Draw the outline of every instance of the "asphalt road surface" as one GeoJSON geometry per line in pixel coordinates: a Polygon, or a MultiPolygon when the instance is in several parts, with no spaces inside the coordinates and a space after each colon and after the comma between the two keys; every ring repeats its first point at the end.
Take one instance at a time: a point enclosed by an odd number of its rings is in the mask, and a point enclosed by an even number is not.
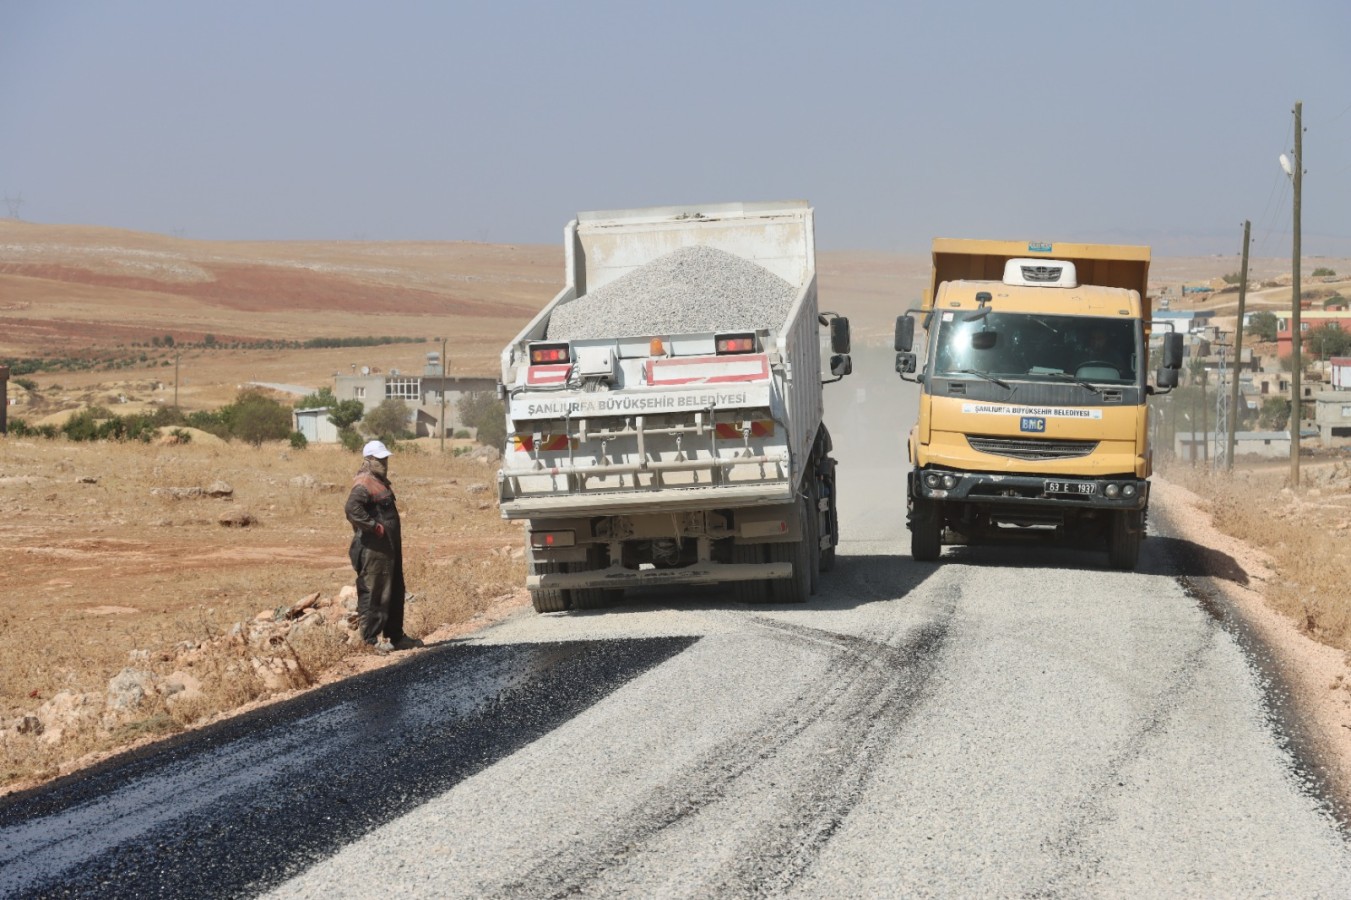
{"type": "Polygon", "coordinates": [[[1192,596],[1185,577],[1197,566],[1223,563],[1168,533],[1166,511],[1158,510],[1136,574],[1108,570],[1103,553],[1029,548],[949,548],[938,564],[916,564],[908,557],[897,447],[884,441],[841,452],[846,543],[814,602],[801,607],[745,607],[716,590],[663,590],[605,612],[517,616],[466,641],[421,652],[402,664],[319,691],[0,805],[0,896],[279,896],[648,897],[1015,895],[1020,896],[1351,896],[1351,852],[1262,653],[1220,607],[1192,596]]]}

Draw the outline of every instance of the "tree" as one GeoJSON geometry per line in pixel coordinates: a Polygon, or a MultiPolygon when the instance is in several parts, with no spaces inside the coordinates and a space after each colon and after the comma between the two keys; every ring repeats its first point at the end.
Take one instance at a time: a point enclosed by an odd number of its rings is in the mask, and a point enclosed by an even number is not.
{"type": "Polygon", "coordinates": [[[1263,402],[1258,413],[1258,425],[1266,430],[1282,430],[1286,428],[1290,415],[1291,403],[1288,399],[1281,397],[1270,397],[1263,402]]]}
{"type": "Polygon", "coordinates": [[[1313,270],[1312,277],[1331,277],[1336,275],[1335,271],[1327,267],[1318,267],[1313,270]]]}
{"type": "Polygon", "coordinates": [[[1344,331],[1335,323],[1327,323],[1321,327],[1312,329],[1305,334],[1303,341],[1304,348],[1311,355],[1321,360],[1331,357],[1344,355],[1351,346],[1351,333],[1344,331]]]}
{"type": "Polygon", "coordinates": [[[365,414],[364,405],[358,400],[348,400],[335,403],[331,408],[328,420],[341,431],[352,429],[355,424],[362,419],[365,414]]]}
{"type": "Polygon", "coordinates": [[[337,406],[338,401],[331,388],[326,385],[315,392],[303,397],[294,404],[296,409],[308,409],[333,408],[337,406]]]}
{"type": "Polygon", "coordinates": [[[504,406],[495,393],[483,391],[467,393],[460,398],[458,406],[461,421],[476,430],[476,441],[481,444],[502,449],[506,441],[505,411],[504,406]]]}
{"type": "Polygon", "coordinates": [[[231,435],[257,446],[268,440],[286,439],[292,430],[292,418],[290,409],[259,391],[247,390],[240,393],[235,403],[222,410],[231,435]]]}
{"type": "Polygon", "coordinates": [[[410,419],[410,411],[408,406],[403,400],[390,398],[385,400],[364,416],[363,427],[367,433],[386,441],[402,439],[411,436],[408,426],[410,419]]]}
{"type": "Polygon", "coordinates": [[[1277,340],[1277,318],[1275,314],[1269,311],[1259,311],[1252,314],[1249,318],[1249,323],[1246,330],[1247,334],[1266,342],[1273,342],[1277,340]]]}

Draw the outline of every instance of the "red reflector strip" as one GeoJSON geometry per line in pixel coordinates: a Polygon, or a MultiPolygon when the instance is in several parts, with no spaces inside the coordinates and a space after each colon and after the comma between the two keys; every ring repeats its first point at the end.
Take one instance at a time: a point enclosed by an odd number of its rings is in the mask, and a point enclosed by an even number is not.
{"type": "Polygon", "coordinates": [[[518,450],[529,452],[533,451],[538,446],[539,451],[556,451],[568,449],[570,439],[565,435],[543,435],[541,440],[537,446],[532,435],[512,435],[513,446],[518,450]]]}
{"type": "Polygon", "coordinates": [[[526,380],[527,385],[543,385],[566,383],[572,367],[570,363],[561,365],[542,365],[532,366],[527,369],[526,380]]]}
{"type": "MultiPolygon", "coordinates": [[[[742,438],[744,423],[716,423],[715,430],[717,437],[725,439],[738,439],[742,438]]],[[[750,422],[751,436],[756,437],[767,437],[774,435],[774,422],[770,420],[754,420],[750,422]]]]}
{"type": "Polygon", "coordinates": [[[758,354],[731,357],[721,356],[681,357],[661,359],[649,359],[646,363],[646,379],[648,384],[659,385],[687,384],[697,382],[701,384],[757,381],[768,380],[770,373],[767,354],[758,354]]]}

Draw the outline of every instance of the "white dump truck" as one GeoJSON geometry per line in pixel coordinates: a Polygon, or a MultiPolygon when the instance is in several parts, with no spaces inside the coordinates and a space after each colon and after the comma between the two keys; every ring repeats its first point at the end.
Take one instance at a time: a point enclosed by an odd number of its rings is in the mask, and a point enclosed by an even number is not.
{"type": "Polygon", "coordinates": [[[832,568],[838,538],[834,462],[823,418],[823,385],[850,372],[848,320],[818,310],[812,209],[804,202],[768,202],[582,213],[565,227],[566,285],[503,351],[501,388],[506,405],[507,441],[498,480],[500,507],[506,519],[526,520],[527,584],[538,612],[593,608],[610,604],[624,588],[647,585],[732,583],[740,602],[803,602],[814,592],[819,572],[832,568]],[[823,373],[821,344],[829,335],[830,371],[823,373]]]}

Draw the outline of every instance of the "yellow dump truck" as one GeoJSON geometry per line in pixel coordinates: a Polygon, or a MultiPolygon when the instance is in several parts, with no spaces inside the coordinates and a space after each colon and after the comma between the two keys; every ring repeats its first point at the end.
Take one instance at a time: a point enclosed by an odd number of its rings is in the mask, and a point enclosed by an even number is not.
{"type": "Polygon", "coordinates": [[[980,240],[936,239],[931,280],[922,305],[896,319],[897,372],[921,386],[918,418],[909,438],[908,523],[914,560],[937,561],[944,542],[975,543],[998,539],[1036,538],[1106,547],[1111,567],[1128,570],[1135,568],[1145,530],[1152,459],[1148,432],[1147,397],[1176,387],[1182,352],[1181,335],[1164,335],[1156,385],[1149,385],[1150,310],[1147,289],[1149,247],[980,240]],[[925,335],[923,366],[915,344],[915,320],[921,317],[925,335]]]}

